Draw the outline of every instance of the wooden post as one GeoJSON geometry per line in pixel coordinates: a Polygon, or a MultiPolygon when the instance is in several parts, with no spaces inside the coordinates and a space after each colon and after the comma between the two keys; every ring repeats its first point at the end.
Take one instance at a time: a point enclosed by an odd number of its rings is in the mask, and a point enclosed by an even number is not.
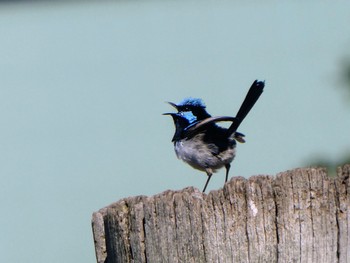
{"type": "Polygon", "coordinates": [[[186,263],[213,262],[350,262],[350,164],[338,169],[338,175],[334,178],[329,177],[324,168],[297,169],[280,173],[276,177],[260,175],[249,178],[234,177],[221,189],[204,195],[197,189],[191,187],[178,191],[167,191],[151,197],[142,196],[125,198],[93,214],[92,222],[96,253],[98,263],[106,262],[182,262],[186,263]]]}

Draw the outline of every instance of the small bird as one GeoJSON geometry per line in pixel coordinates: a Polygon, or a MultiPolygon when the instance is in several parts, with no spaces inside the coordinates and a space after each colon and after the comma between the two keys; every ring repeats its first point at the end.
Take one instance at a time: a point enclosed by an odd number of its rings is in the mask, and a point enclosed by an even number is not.
{"type": "Polygon", "coordinates": [[[194,168],[201,171],[205,171],[208,177],[204,187],[203,192],[205,191],[213,173],[224,166],[226,170],[225,184],[227,182],[231,164],[235,156],[236,141],[243,143],[245,142],[243,133],[236,132],[239,126],[252,108],[262,93],[265,85],[264,81],[255,80],[248,92],[240,108],[235,117],[223,116],[212,117],[206,110],[206,106],[202,100],[198,98],[187,98],[178,104],[167,102],[179,112],[175,113],[165,113],[162,115],[170,115],[173,119],[175,127],[175,133],[172,139],[177,157],[187,163],[194,168]],[[221,127],[216,124],[216,122],[233,122],[228,128],[221,127]]]}

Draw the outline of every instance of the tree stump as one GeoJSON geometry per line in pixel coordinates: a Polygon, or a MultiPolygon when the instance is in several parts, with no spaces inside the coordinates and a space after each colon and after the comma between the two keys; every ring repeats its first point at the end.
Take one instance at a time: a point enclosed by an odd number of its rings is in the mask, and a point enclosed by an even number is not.
{"type": "Polygon", "coordinates": [[[165,262],[282,262],[350,262],[350,184],[349,180],[350,164],[337,169],[337,177],[329,177],[324,168],[301,168],[280,173],[276,177],[262,175],[249,178],[234,177],[221,189],[205,194],[192,187],[177,191],[167,191],[151,197],[141,196],[125,198],[93,214],[92,221],[97,263],[126,262],[146,262],[150,263],[165,262]]]}

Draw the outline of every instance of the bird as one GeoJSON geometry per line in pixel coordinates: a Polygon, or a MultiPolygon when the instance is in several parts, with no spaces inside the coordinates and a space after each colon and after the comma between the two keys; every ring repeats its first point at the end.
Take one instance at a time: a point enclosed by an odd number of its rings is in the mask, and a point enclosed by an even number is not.
{"type": "Polygon", "coordinates": [[[265,85],[265,81],[255,80],[249,90],[235,117],[225,116],[216,116],[212,117],[206,110],[206,106],[202,99],[189,97],[177,104],[168,102],[172,106],[178,111],[175,113],[165,113],[162,115],[170,115],[173,120],[175,128],[175,132],[172,140],[176,156],[194,168],[198,170],[206,172],[207,178],[203,191],[205,191],[212,176],[217,170],[225,167],[226,171],[225,179],[225,183],[227,182],[231,164],[236,154],[236,142],[245,143],[245,135],[237,131],[239,126],[252,108],[263,92],[265,85]],[[218,122],[232,122],[228,128],[222,127],[217,125],[218,122]]]}

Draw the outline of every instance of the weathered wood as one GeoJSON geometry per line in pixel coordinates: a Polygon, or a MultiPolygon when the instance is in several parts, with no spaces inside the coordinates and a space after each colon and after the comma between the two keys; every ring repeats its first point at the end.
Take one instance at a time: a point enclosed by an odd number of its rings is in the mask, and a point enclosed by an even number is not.
{"type": "Polygon", "coordinates": [[[256,176],[246,179],[239,177],[232,178],[222,189],[204,195],[197,189],[191,187],[178,191],[167,191],[151,197],[142,196],[126,198],[94,213],[92,220],[97,262],[185,262],[314,262],[350,262],[350,164],[338,169],[338,176],[334,178],[327,176],[325,169],[317,168],[297,169],[281,173],[276,176],[256,176]]]}

